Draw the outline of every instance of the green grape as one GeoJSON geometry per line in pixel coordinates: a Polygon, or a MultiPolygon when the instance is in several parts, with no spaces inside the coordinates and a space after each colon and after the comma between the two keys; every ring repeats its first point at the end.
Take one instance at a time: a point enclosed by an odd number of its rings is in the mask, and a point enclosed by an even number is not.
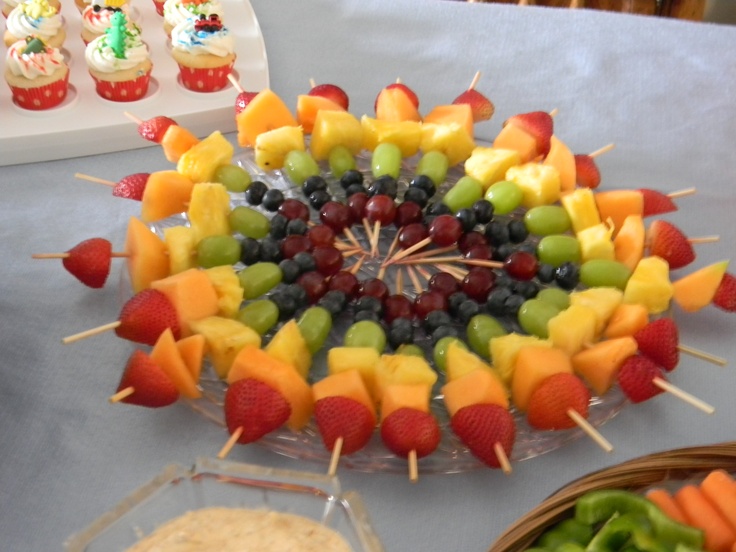
{"type": "Polygon", "coordinates": [[[277,323],[279,315],[279,310],[276,304],[269,300],[264,299],[254,301],[246,305],[237,314],[235,318],[261,335],[264,335],[277,323]]]}
{"type": "Polygon", "coordinates": [[[244,292],[244,299],[248,300],[257,298],[265,294],[277,285],[282,281],[282,272],[280,268],[277,264],[269,262],[259,262],[245,268],[238,273],[239,280],[244,292]]]}
{"type": "Polygon", "coordinates": [[[251,175],[239,165],[232,164],[220,165],[215,172],[214,181],[223,184],[229,192],[240,193],[244,192],[250,185],[251,181],[251,175]]]}
{"type": "Polygon", "coordinates": [[[472,317],[468,323],[466,330],[468,343],[474,352],[486,360],[490,360],[490,354],[489,345],[490,339],[496,337],[504,335],[508,333],[501,323],[495,318],[489,315],[483,314],[479,314],[472,317]]]}
{"type": "Polygon", "coordinates": [[[356,168],[356,163],[355,158],[351,151],[346,146],[338,145],[329,152],[328,163],[333,176],[338,179],[346,172],[356,168]]]}
{"type": "Polygon", "coordinates": [[[232,230],[241,234],[245,237],[260,239],[265,237],[269,234],[270,228],[270,220],[262,213],[246,206],[240,205],[231,210],[228,216],[229,225],[232,230]]]}
{"type": "Polygon", "coordinates": [[[475,202],[483,197],[483,188],[480,182],[474,178],[469,176],[462,176],[455,184],[452,188],[450,188],[441,201],[449,207],[454,214],[461,209],[466,208],[470,208],[475,202]]]}
{"type": "Polygon", "coordinates": [[[376,349],[380,353],[384,352],[386,345],[386,336],[384,331],[379,323],[369,320],[362,320],[349,327],[344,336],[344,345],[347,347],[368,347],[376,349]]]}
{"type": "Polygon", "coordinates": [[[322,348],[329,335],[332,328],[332,317],[329,311],[322,307],[318,306],[314,306],[306,309],[298,320],[297,324],[301,333],[304,338],[311,353],[314,354],[322,348]]]}
{"type": "Polygon", "coordinates": [[[284,161],[283,169],[290,180],[300,187],[308,177],[320,174],[320,167],[308,151],[292,150],[286,154],[284,161]]]}
{"type": "Polygon", "coordinates": [[[557,307],[561,311],[567,309],[570,305],[570,297],[567,291],[555,287],[549,287],[551,288],[546,288],[539,291],[535,298],[553,305],[557,307]]]}
{"type": "Polygon", "coordinates": [[[198,265],[203,268],[211,268],[217,266],[236,264],[240,260],[241,246],[239,240],[230,235],[216,235],[203,238],[197,245],[197,257],[198,265]]]}
{"type": "Polygon", "coordinates": [[[537,247],[537,256],[540,262],[548,264],[557,267],[566,262],[580,263],[581,259],[581,251],[579,243],[575,237],[567,235],[553,235],[543,237],[540,241],[537,247]]]}
{"type": "Polygon", "coordinates": [[[451,343],[455,343],[465,350],[467,350],[467,346],[463,340],[453,336],[447,336],[438,340],[433,349],[433,358],[436,368],[443,373],[446,371],[446,358],[448,349],[451,343]]]}
{"type": "Polygon", "coordinates": [[[510,213],[520,206],[523,198],[523,193],[521,189],[516,183],[509,181],[500,181],[491,185],[485,192],[485,198],[493,204],[495,213],[500,215],[510,213]]]}
{"type": "Polygon", "coordinates": [[[396,354],[411,356],[418,356],[424,358],[424,352],[418,345],[412,344],[403,344],[396,350],[396,354]]]}
{"type": "Polygon", "coordinates": [[[623,291],[632,273],[631,269],[622,263],[617,261],[611,260],[596,259],[587,261],[582,264],[580,268],[580,282],[587,287],[614,287],[623,291]]]}
{"type": "Polygon", "coordinates": [[[525,301],[521,306],[517,315],[519,323],[523,330],[532,335],[545,339],[549,336],[547,326],[549,320],[561,312],[554,304],[536,298],[525,301]]]}
{"type": "Polygon", "coordinates": [[[385,175],[389,175],[394,178],[398,178],[400,173],[402,158],[401,150],[397,145],[387,142],[378,144],[373,152],[371,159],[371,165],[372,173],[375,178],[385,175]]]}
{"type": "Polygon", "coordinates": [[[531,208],[524,214],[524,220],[526,227],[531,234],[543,236],[558,234],[563,234],[571,229],[571,221],[567,212],[562,206],[556,205],[542,205],[531,208]]]}
{"type": "Polygon", "coordinates": [[[449,165],[449,161],[446,155],[439,151],[434,150],[427,152],[420,158],[415,171],[416,175],[424,175],[430,178],[437,188],[445,181],[449,165]]]}

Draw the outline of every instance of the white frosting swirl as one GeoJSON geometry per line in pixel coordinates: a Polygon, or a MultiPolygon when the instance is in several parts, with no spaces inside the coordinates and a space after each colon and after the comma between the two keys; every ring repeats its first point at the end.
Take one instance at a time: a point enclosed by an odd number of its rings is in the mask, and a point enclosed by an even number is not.
{"type": "Polygon", "coordinates": [[[99,36],[90,42],[85,49],[85,58],[88,65],[91,69],[102,72],[109,73],[130,69],[143,62],[149,58],[149,52],[147,47],[141,39],[140,30],[137,26],[132,29],[126,30],[125,53],[123,58],[117,58],[112,48],[108,45],[106,35],[99,36]]]}
{"type": "Polygon", "coordinates": [[[23,12],[22,5],[19,5],[9,13],[6,23],[6,27],[9,33],[18,38],[24,38],[29,35],[34,35],[40,37],[45,43],[49,39],[57,34],[63,25],[63,20],[58,12],[49,17],[41,17],[34,19],[27,15],[23,12]]]}
{"type": "MultiPolygon", "coordinates": [[[[90,5],[85,8],[82,14],[82,24],[84,29],[92,33],[99,35],[104,33],[106,29],[111,26],[111,16],[115,13],[112,9],[98,8],[97,12],[94,5],[90,5]]],[[[128,16],[128,7],[126,3],[120,9],[128,16]]]]}
{"type": "Polygon", "coordinates": [[[38,77],[51,75],[58,70],[65,66],[64,58],[59,49],[47,47],[46,52],[30,53],[24,53],[26,46],[26,40],[20,40],[11,45],[7,51],[6,60],[6,65],[12,73],[17,76],[22,76],[28,79],[34,79],[38,77]]]}
{"type": "Polygon", "coordinates": [[[172,27],[187,19],[194,18],[198,18],[201,13],[208,17],[213,14],[218,14],[222,19],[223,13],[222,5],[219,0],[206,0],[200,3],[190,3],[180,0],[166,0],[164,4],[164,22],[172,27]]]}
{"type": "Polygon", "coordinates": [[[20,2],[19,0],[4,0],[4,7],[10,8],[10,10],[14,9],[20,2]]]}
{"type": "Polygon", "coordinates": [[[221,57],[228,56],[234,52],[235,42],[228,29],[224,27],[220,30],[215,32],[195,31],[194,27],[195,19],[188,19],[180,23],[172,30],[171,39],[172,48],[181,51],[194,55],[210,54],[221,57]]]}

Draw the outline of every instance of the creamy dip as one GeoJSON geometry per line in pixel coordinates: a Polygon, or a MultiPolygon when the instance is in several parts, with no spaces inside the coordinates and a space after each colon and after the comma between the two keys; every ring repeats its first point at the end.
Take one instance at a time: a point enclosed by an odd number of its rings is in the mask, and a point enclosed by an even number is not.
{"type": "Polygon", "coordinates": [[[155,531],[127,550],[127,552],[285,552],[293,551],[308,552],[351,552],[351,547],[337,532],[305,517],[264,510],[254,510],[241,508],[213,507],[191,511],[162,525],[155,531]]]}

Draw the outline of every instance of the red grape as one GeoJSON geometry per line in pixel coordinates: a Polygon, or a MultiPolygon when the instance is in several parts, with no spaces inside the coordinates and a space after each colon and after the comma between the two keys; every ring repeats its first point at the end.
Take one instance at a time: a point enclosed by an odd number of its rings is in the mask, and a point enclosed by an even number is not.
{"type": "Polygon", "coordinates": [[[299,285],[304,288],[311,304],[315,303],[327,292],[328,288],[327,283],[324,276],[318,272],[314,271],[310,271],[300,275],[296,282],[299,285]]]}
{"type": "Polygon", "coordinates": [[[471,267],[462,282],[462,291],[469,297],[479,302],[485,302],[490,292],[493,288],[495,284],[496,276],[492,270],[484,267],[471,267]]]}
{"type": "Polygon", "coordinates": [[[323,225],[317,225],[310,228],[307,233],[307,237],[314,246],[318,246],[323,245],[323,246],[332,245],[335,239],[335,233],[329,226],[323,225]]]}
{"type": "Polygon", "coordinates": [[[279,207],[277,212],[289,220],[298,219],[308,222],[310,217],[309,207],[299,200],[292,198],[287,198],[279,207]]]}
{"type": "Polygon", "coordinates": [[[412,223],[422,222],[423,215],[421,207],[417,203],[406,201],[397,206],[396,214],[394,222],[397,227],[402,227],[412,223]]]}
{"type": "Polygon", "coordinates": [[[491,247],[487,245],[483,244],[476,244],[471,247],[466,251],[464,253],[464,257],[468,259],[491,260],[493,253],[491,247]]]}
{"type": "Polygon", "coordinates": [[[346,271],[338,271],[329,281],[328,286],[329,290],[343,291],[349,300],[355,297],[359,294],[360,283],[356,276],[350,272],[346,271]]]}
{"type": "Polygon", "coordinates": [[[322,223],[327,225],[336,233],[340,233],[351,224],[351,215],[349,207],[337,201],[330,201],[324,204],[320,211],[320,219],[322,223]]]}
{"type": "Polygon", "coordinates": [[[531,280],[536,274],[538,270],[539,264],[535,255],[525,251],[516,251],[507,257],[504,263],[504,267],[507,273],[513,278],[520,280],[531,280]]]}
{"type": "Polygon", "coordinates": [[[419,294],[418,294],[414,301],[414,311],[418,318],[423,319],[431,312],[437,310],[447,310],[448,305],[446,297],[437,291],[425,291],[419,294]]]}
{"type": "Polygon", "coordinates": [[[387,323],[391,323],[394,319],[401,318],[411,319],[413,316],[413,311],[412,302],[404,295],[397,294],[388,296],[384,301],[383,306],[384,307],[383,318],[387,323]]]}
{"type": "Polygon", "coordinates": [[[455,277],[446,272],[438,272],[431,277],[428,283],[428,289],[432,291],[436,291],[447,297],[460,290],[460,285],[455,277]]]}
{"type": "Polygon", "coordinates": [[[429,235],[434,243],[441,247],[452,245],[458,241],[462,234],[462,225],[458,219],[451,215],[439,215],[429,224],[429,235]]]}
{"type": "Polygon", "coordinates": [[[383,226],[387,226],[394,221],[396,214],[396,206],[394,200],[390,197],[386,195],[376,195],[368,200],[365,207],[365,215],[369,222],[374,223],[378,221],[383,226]]]}
{"type": "Polygon", "coordinates": [[[487,245],[488,243],[487,238],[481,233],[476,231],[472,231],[466,233],[462,235],[458,241],[458,247],[461,252],[465,253],[472,247],[478,245],[487,245]]]}
{"type": "Polygon", "coordinates": [[[282,255],[284,259],[290,259],[300,252],[307,252],[311,250],[312,246],[310,241],[306,236],[300,235],[290,235],[283,239],[280,246],[282,255]]]}
{"type": "Polygon", "coordinates": [[[401,248],[406,249],[414,245],[424,239],[428,236],[428,231],[423,223],[412,223],[400,228],[398,236],[398,243],[401,248]]]}
{"type": "Polygon", "coordinates": [[[359,192],[349,196],[347,200],[347,206],[350,212],[351,219],[352,223],[360,222],[365,216],[365,208],[369,198],[367,194],[363,192],[359,192]]]}
{"type": "Polygon", "coordinates": [[[387,285],[381,280],[377,278],[372,278],[363,281],[360,286],[360,290],[359,292],[361,296],[368,295],[377,298],[382,301],[389,295],[389,291],[387,285]]]}
{"type": "Polygon", "coordinates": [[[343,264],[343,257],[339,250],[332,246],[316,246],[312,252],[316,265],[318,271],[326,276],[331,276],[339,272],[343,264]]]}

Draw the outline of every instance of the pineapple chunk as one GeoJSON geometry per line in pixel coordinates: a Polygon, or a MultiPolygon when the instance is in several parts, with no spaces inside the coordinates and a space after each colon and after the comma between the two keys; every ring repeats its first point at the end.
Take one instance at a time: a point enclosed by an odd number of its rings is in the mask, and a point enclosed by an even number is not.
{"type": "Polygon", "coordinates": [[[230,143],[219,131],[215,131],[207,137],[182,154],[177,163],[177,171],[186,176],[194,183],[207,182],[212,181],[219,166],[231,163],[234,152],[234,148],[230,143]]]}
{"type": "Polygon", "coordinates": [[[495,337],[490,340],[489,348],[492,361],[495,368],[504,384],[508,385],[512,382],[514,365],[518,352],[522,347],[530,345],[547,347],[551,347],[552,343],[547,340],[542,340],[536,336],[514,333],[510,333],[506,335],[495,337]]]}
{"type": "Polygon", "coordinates": [[[548,321],[548,329],[549,339],[555,347],[563,350],[571,356],[577,353],[585,347],[595,341],[598,324],[598,316],[594,309],[585,305],[572,305],[548,321]]]}
{"type": "Polygon", "coordinates": [[[166,227],[163,231],[165,244],[168,256],[169,268],[169,274],[176,274],[184,271],[188,269],[196,267],[196,257],[195,253],[196,247],[196,237],[191,227],[185,226],[166,227]]]}
{"type": "Polygon", "coordinates": [[[429,365],[426,360],[418,356],[402,355],[393,355],[383,354],[376,366],[376,377],[378,397],[379,402],[382,400],[383,392],[388,385],[397,384],[425,384],[431,387],[435,384],[438,378],[437,374],[429,365]]]}
{"type": "Polygon", "coordinates": [[[334,148],[338,146],[344,146],[354,155],[360,152],[363,142],[363,128],[359,120],[353,115],[347,111],[321,110],[317,114],[314,123],[310,145],[310,150],[314,159],[318,161],[327,159],[334,148]]]}
{"type": "Polygon", "coordinates": [[[429,151],[439,151],[445,154],[448,158],[448,162],[450,166],[463,162],[469,157],[475,147],[475,143],[472,137],[463,126],[457,123],[443,124],[427,123],[422,125],[422,137],[420,145],[421,151],[425,153],[429,151]]]}
{"type": "Polygon", "coordinates": [[[584,229],[577,233],[577,238],[580,245],[581,257],[583,262],[596,259],[611,260],[615,260],[615,248],[613,240],[613,229],[605,223],[601,223],[584,229]]]}
{"type": "Polygon", "coordinates": [[[526,163],[508,169],[505,175],[505,180],[515,182],[521,189],[523,194],[522,205],[527,208],[552,204],[559,200],[561,187],[559,173],[555,167],[536,163],[526,163]]]}
{"type": "Polygon", "coordinates": [[[243,298],[243,289],[240,284],[240,281],[232,265],[224,265],[211,268],[205,270],[205,272],[210,279],[217,294],[218,298],[218,315],[227,318],[234,318],[239,311],[243,298]]]}
{"type": "Polygon", "coordinates": [[[334,347],[328,350],[327,359],[328,374],[333,375],[341,372],[355,369],[360,373],[371,396],[375,402],[377,402],[378,390],[376,379],[376,367],[380,360],[380,356],[376,349],[372,347],[334,347]]]}
{"type": "Polygon", "coordinates": [[[472,152],[470,157],[465,161],[465,173],[479,181],[482,185],[485,191],[493,184],[504,179],[507,172],[511,167],[521,164],[521,158],[518,152],[514,150],[490,147],[476,147],[472,152]]]}
{"type": "Polygon", "coordinates": [[[380,120],[363,115],[361,119],[361,124],[363,132],[363,142],[362,147],[372,152],[378,144],[386,142],[397,145],[401,151],[403,157],[410,157],[414,155],[418,152],[422,136],[422,124],[416,121],[403,121],[393,122],[380,120]]]}
{"type": "Polygon", "coordinates": [[[595,311],[597,319],[596,330],[596,335],[600,335],[603,331],[617,307],[623,302],[623,292],[617,288],[609,287],[596,287],[580,291],[573,291],[569,296],[571,305],[581,305],[589,307],[595,311]]]}
{"type": "Polygon", "coordinates": [[[301,376],[306,379],[308,375],[312,362],[312,356],[304,338],[295,319],[291,319],[279,329],[265,348],[266,352],[273,357],[288,364],[292,365],[301,376]]]}
{"type": "Polygon", "coordinates": [[[230,234],[230,228],[228,218],[230,211],[230,197],[224,185],[217,183],[201,183],[194,186],[187,213],[194,236],[195,244],[204,238],[209,236],[230,234]]]}
{"type": "Polygon", "coordinates": [[[204,336],[207,346],[207,353],[219,378],[225,379],[235,358],[242,349],[247,346],[260,347],[261,341],[260,335],[252,329],[233,319],[215,316],[205,318],[190,322],[190,326],[193,332],[204,336]]]}
{"type": "Polygon", "coordinates": [[[579,188],[561,197],[561,203],[567,212],[572,224],[573,232],[578,233],[587,228],[601,223],[600,217],[593,192],[588,188],[579,188]]]}
{"type": "Polygon", "coordinates": [[[636,303],[644,305],[650,314],[657,314],[666,311],[674,294],[674,287],[669,278],[669,264],[661,258],[656,256],[642,258],[635,268],[625,288],[623,302],[629,304],[636,303]]]}
{"type": "Polygon", "coordinates": [[[289,126],[285,126],[259,134],[255,141],[255,160],[258,166],[264,170],[273,170],[282,169],[286,155],[292,150],[306,151],[303,131],[301,127],[289,126]]]}

